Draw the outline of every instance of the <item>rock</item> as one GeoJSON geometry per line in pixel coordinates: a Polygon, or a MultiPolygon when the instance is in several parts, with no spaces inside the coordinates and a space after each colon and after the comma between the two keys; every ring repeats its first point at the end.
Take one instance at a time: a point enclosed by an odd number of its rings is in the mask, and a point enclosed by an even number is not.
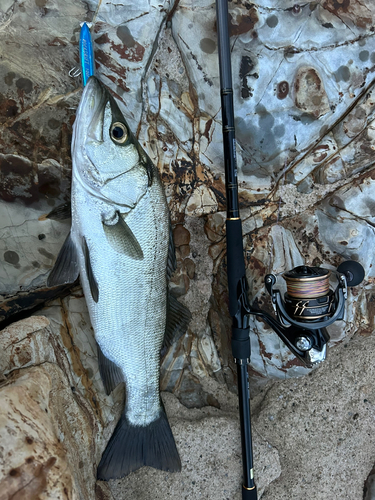
{"type": "MultiPolygon", "coordinates": [[[[235,396],[222,394],[222,398],[227,400],[226,408],[230,407],[228,399],[233,406],[230,412],[211,407],[187,410],[171,394],[165,393],[163,398],[182,461],[182,473],[169,474],[149,468],[144,468],[119,481],[113,480],[109,483],[115,499],[122,500],[128,498],[140,499],[151,498],[158,500],[177,498],[185,499],[214,498],[221,500],[231,499],[237,500],[241,498],[241,450],[238,415],[235,411],[236,400],[235,396]]],[[[257,468],[258,489],[260,493],[280,475],[279,453],[267,443],[255,430],[254,437],[254,452],[257,468]]]]}
{"type": "MultiPolygon", "coordinates": [[[[325,470],[322,489],[328,497],[361,496],[360,483],[371,471],[370,440],[365,444],[358,429],[353,429],[361,450],[348,438],[348,447],[359,455],[355,480],[344,493],[336,490],[341,464],[332,454],[336,446],[320,421],[314,420],[312,401],[323,407],[327,399],[354,404],[349,398],[351,387],[333,364],[358,369],[342,346],[358,330],[370,343],[374,326],[374,213],[373,195],[375,39],[372,32],[375,16],[374,4],[331,0],[284,6],[267,1],[263,4],[229,3],[239,190],[247,274],[251,301],[273,314],[272,304],[264,289],[264,275],[269,272],[281,273],[298,264],[320,265],[334,270],[347,257],[362,262],[367,273],[363,284],[349,292],[345,320],[330,327],[331,362],[303,380],[334,388],[332,380],[340,380],[349,387],[341,395],[325,392],[317,400],[318,384],[309,398],[301,391],[298,412],[292,415],[279,408],[277,388],[295,389],[293,380],[275,385],[260,407],[255,426],[255,447],[260,489],[271,498],[282,497],[284,483],[296,498],[312,495],[297,486],[317,483],[308,468],[301,436],[309,435],[309,445],[315,438],[306,422],[315,421],[320,434],[313,470],[319,474],[317,455],[322,454],[325,470]],[[285,453],[293,466],[269,485],[280,473],[276,450],[260,440],[258,431],[284,455],[284,435],[294,438],[285,445],[285,453]],[[307,484],[297,476],[300,458],[307,484]],[[270,429],[280,410],[281,428],[270,429]],[[298,430],[289,433],[287,414],[298,430]]],[[[115,498],[122,498],[127,487],[136,499],[145,494],[165,499],[181,492],[181,476],[187,496],[192,499],[225,491],[223,498],[237,498],[240,475],[238,423],[226,400],[235,408],[236,372],[230,345],[231,320],[228,311],[225,233],[226,209],[215,10],[210,2],[171,2],[101,3],[92,29],[98,77],[110,88],[130,126],[161,173],[172,217],[178,264],[171,286],[173,294],[193,312],[188,332],[162,355],[161,386],[180,415],[174,417],[183,454],[193,442],[193,456],[186,455],[184,475],[171,476],[154,471],[140,471],[119,484],[115,498]],[[212,405],[208,408],[186,410],[172,400],[176,395],[189,406],[212,405]],[[219,427],[228,441],[215,443],[219,427]],[[139,477],[151,480],[141,487],[139,477]],[[212,438],[214,455],[208,454],[212,438]],[[228,487],[227,469],[233,482],[228,487]]],[[[19,3],[7,0],[0,5],[0,123],[0,321],[6,324],[38,307],[48,320],[32,318],[8,327],[0,336],[1,390],[23,391],[37,375],[43,384],[35,389],[43,403],[29,403],[47,429],[53,465],[46,450],[42,448],[35,489],[43,484],[52,499],[66,483],[72,498],[106,498],[106,484],[95,482],[93,469],[122,409],[123,388],[105,397],[98,372],[95,343],[85,303],[80,287],[46,288],[47,277],[70,227],[69,218],[45,217],[69,199],[71,172],[70,143],[74,119],[81,92],[81,82],[70,77],[69,71],[78,61],[79,23],[92,18],[99,0],[82,3],[54,0],[19,3]],[[78,448],[67,420],[82,428],[83,445],[78,448]],[[69,483],[56,471],[60,463],[71,468],[69,483]],[[49,490],[52,478],[56,478],[57,492],[49,490]]],[[[262,400],[265,381],[309,374],[265,323],[251,318],[251,387],[262,400]]],[[[23,474],[3,470],[7,488],[29,478],[34,466],[22,452],[12,466],[23,474]]],[[[357,425],[362,414],[353,407],[350,411],[361,416],[327,428],[334,434],[341,426],[357,425]]]]}
{"type": "Polygon", "coordinates": [[[375,468],[373,468],[370,473],[365,483],[363,500],[374,500],[375,496],[375,468]]]}
{"type": "Polygon", "coordinates": [[[181,224],[177,224],[173,231],[173,237],[176,247],[186,246],[189,245],[190,241],[190,234],[188,230],[181,224]]]}
{"type": "Polygon", "coordinates": [[[330,111],[328,99],[321,78],[316,70],[311,67],[301,67],[298,71],[295,77],[294,88],[295,86],[295,101],[296,107],[307,113],[312,114],[316,119],[330,111]]]}
{"type": "Polygon", "coordinates": [[[374,387],[369,381],[374,378],[374,364],[375,336],[362,336],[360,329],[356,335],[345,343],[332,350],[328,360],[306,378],[275,383],[269,390],[257,396],[259,407],[254,400],[253,409],[255,414],[254,425],[264,439],[277,449],[282,457],[280,461],[282,470],[280,477],[266,488],[262,499],[298,500],[311,496],[314,487],[314,499],[321,500],[362,498],[365,481],[373,466],[374,460],[374,436],[369,430],[372,426],[372,402],[374,398],[374,387]],[[342,470],[348,466],[351,470],[351,480],[347,482],[343,481],[342,470]]]}
{"type": "Polygon", "coordinates": [[[121,399],[117,405],[112,396],[105,396],[103,387],[96,388],[92,378],[98,367],[91,362],[91,377],[89,364],[78,338],[73,344],[59,327],[55,329],[57,316],[55,307],[55,315],[51,314],[49,319],[42,316],[34,316],[13,324],[0,333],[0,391],[3,404],[0,410],[0,430],[3,434],[1,441],[3,445],[0,463],[0,489],[5,499],[12,498],[21,488],[25,499],[37,494],[42,498],[58,499],[63,496],[91,500],[95,497],[95,490],[102,491],[98,499],[113,500],[107,486],[97,488],[96,483],[95,466],[100,458],[108,429],[104,430],[107,408],[116,417],[121,399]]]}
{"type": "MultiPolygon", "coordinates": [[[[230,32],[233,40],[232,63],[236,125],[238,177],[247,271],[252,301],[271,306],[264,294],[264,273],[285,271],[296,261],[335,268],[345,257],[363,261],[367,271],[366,292],[351,300],[345,327],[331,334],[337,341],[358,324],[357,311],[364,310],[373,283],[371,262],[373,234],[371,196],[375,139],[372,123],[374,116],[374,38],[371,30],[375,13],[372,5],[329,1],[322,3],[290,6],[229,4],[230,32]]],[[[172,281],[173,292],[192,312],[191,341],[205,334],[213,304],[219,308],[220,335],[212,331],[228,385],[236,387],[229,344],[225,339],[230,329],[227,307],[225,268],[225,191],[215,10],[210,3],[181,1],[172,5],[165,1],[150,8],[144,1],[130,6],[101,2],[92,30],[98,77],[110,88],[131,127],[161,173],[171,212],[179,267],[172,281]]],[[[81,82],[70,77],[68,72],[78,61],[79,23],[91,19],[100,2],[92,0],[85,7],[68,0],[61,8],[56,0],[42,1],[15,8],[11,0],[0,7],[0,23],[8,28],[0,31],[1,60],[0,103],[2,119],[0,193],[0,319],[7,323],[68,290],[46,288],[46,279],[70,227],[70,220],[45,217],[69,199],[71,172],[70,141],[76,108],[81,94],[81,82]]],[[[253,368],[262,376],[283,377],[302,373],[297,361],[265,326],[255,320],[253,324],[253,368]]],[[[204,366],[204,373],[211,374],[210,367],[204,366]]]]}
{"type": "MultiPolygon", "coordinates": [[[[8,499],[17,497],[28,498],[40,497],[54,499],[58,499],[64,497],[79,497],[79,491],[72,475],[73,470],[68,465],[67,451],[59,436],[58,430],[55,426],[51,412],[50,391],[64,388],[63,377],[62,373],[55,373],[55,380],[46,366],[31,368],[17,377],[13,377],[7,384],[2,386],[1,393],[2,403],[0,413],[0,421],[2,452],[0,479],[1,497],[8,499]]],[[[71,415],[76,412],[70,393],[65,403],[69,404],[71,415]]],[[[83,498],[88,498],[87,491],[83,493],[83,498]]],[[[66,396],[60,393],[59,398],[66,396]]],[[[74,454],[69,458],[74,460],[74,454]]],[[[63,433],[62,440],[66,440],[63,433]]]]}
{"type": "Polygon", "coordinates": [[[189,199],[187,203],[186,210],[187,215],[199,216],[216,212],[218,208],[218,204],[214,195],[205,185],[201,185],[194,190],[189,199]]]}

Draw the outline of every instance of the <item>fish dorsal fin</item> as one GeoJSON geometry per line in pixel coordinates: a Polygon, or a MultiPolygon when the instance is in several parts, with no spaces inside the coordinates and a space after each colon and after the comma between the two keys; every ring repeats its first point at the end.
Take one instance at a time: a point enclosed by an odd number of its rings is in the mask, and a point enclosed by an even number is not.
{"type": "Polygon", "coordinates": [[[106,394],[109,395],[117,386],[119,384],[124,381],[123,375],[121,370],[115,363],[111,361],[105,356],[100,348],[99,344],[97,342],[97,348],[99,368],[100,373],[103,384],[105,388],[106,394]]]}
{"type": "Polygon", "coordinates": [[[54,266],[47,280],[47,286],[50,287],[67,283],[73,283],[79,277],[78,253],[69,233],[58,255],[54,266]]]}
{"type": "Polygon", "coordinates": [[[168,250],[167,269],[167,281],[169,282],[170,279],[174,271],[176,270],[177,266],[177,262],[175,252],[175,248],[173,239],[173,235],[171,221],[169,221],[169,246],[168,250]]]}
{"type": "Polygon", "coordinates": [[[186,332],[189,323],[191,319],[191,314],[187,307],[182,304],[168,291],[167,300],[167,309],[166,324],[164,340],[162,348],[169,346],[186,332]]]}
{"type": "Polygon", "coordinates": [[[108,242],[115,251],[126,255],[136,260],[142,260],[144,257],[142,249],[138,241],[130,228],[121,215],[122,214],[117,213],[118,217],[116,223],[111,225],[107,224],[103,220],[103,228],[108,242]]]}
{"type": "Polygon", "coordinates": [[[86,272],[89,284],[92,297],[95,302],[98,302],[99,298],[99,292],[98,285],[93,272],[90,259],[90,254],[86,239],[87,238],[83,237],[83,253],[84,251],[85,264],[86,272]]]}

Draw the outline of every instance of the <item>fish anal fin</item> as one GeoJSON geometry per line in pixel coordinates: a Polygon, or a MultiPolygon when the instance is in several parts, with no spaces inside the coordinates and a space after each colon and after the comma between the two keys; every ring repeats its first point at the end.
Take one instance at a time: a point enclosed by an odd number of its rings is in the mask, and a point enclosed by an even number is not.
{"type": "Polygon", "coordinates": [[[122,414],[111,438],[103,454],[97,470],[97,478],[101,480],[118,479],[127,475],[143,466],[149,466],[158,469],[170,472],[176,472],[181,470],[181,463],[172,432],[170,427],[164,410],[161,410],[159,418],[152,422],[146,426],[135,426],[130,424],[127,419],[125,413],[122,414]]]}
{"type": "Polygon", "coordinates": [[[99,344],[97,344],[97,348],[99,368],[100,373],[103,384],[105,388],[106,394],[109,395],[120,383],[124,381],[122,371],[115,363],[111,361],[105,356],[100,348],[99,344]]]}
{"type": "Polygon", "coordinates": [[[166,325],[163,345],[162,349],[169,346],[186,332],[188,325],[191,319],[191,314],[187,307],[182,304],[168,291],[167,302],[167,308],[166,325]]]}
{"type": "Polygon", "coordinates": [[[50,287],[67,283],[74,283],[78,277],[79,273],[78,256],[75,244],[73,242],[69,233],[57,257],[55,264],[48,277],[47,282],[47,286],[50,287]]]}
{"type": "Polygon", "coordinates": [[[56,221],[65,220],[71,218],[71,212],[72,210],[71,203],[70,201],[59,205],[47,214],[45,217],[47,219],[58,220],[56,221]]]}
{"type": "Polygon", "coordinates": [[[142,249],[137,239],[128,225],[119,213],[116,224],[109,224],[103,221],[103,228],[108,242],[115,251],[126,255],[136,260],[142,260],[144,257],[142,249]]]}
{"type": "Polygon", "coordinates": [[[85,260],[85,264],[86,272],[89,283],[91,293],[92,297],[95,302],[98,302],[99,298],[99,290],[98,285],[93,272],[90,259],[90,254],[86,239],[87,238],[83,237],[83,249],[85,260]]]}

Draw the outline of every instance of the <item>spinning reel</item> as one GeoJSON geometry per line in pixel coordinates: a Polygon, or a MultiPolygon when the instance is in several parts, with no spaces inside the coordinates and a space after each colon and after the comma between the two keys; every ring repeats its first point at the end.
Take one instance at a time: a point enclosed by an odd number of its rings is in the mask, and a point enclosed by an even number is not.
{"type": "Polygon", "coordinates": [[[336,272],[317,267],[299,266],[287,272],[282,275],[286,282],[287,290],[283,297],[279,289],[275,288],[276,276],[272,274],[265,275],[265,286],[271,297],[277,319],[264,311],[251,309],[250,313],[263,318],[274,330],[296,357],[309,367],[321,362],[326,358],[327,344],[330,338],[326,328],[335,322],[344,318],[347,295],[347,286],[352,287],[361,283],[365,275],[363,267],[355,261],[348,261],[341,263],[336,272]],[[337,283],[335,290],[330,287],[330,274],[336,275],[337,283]]]}

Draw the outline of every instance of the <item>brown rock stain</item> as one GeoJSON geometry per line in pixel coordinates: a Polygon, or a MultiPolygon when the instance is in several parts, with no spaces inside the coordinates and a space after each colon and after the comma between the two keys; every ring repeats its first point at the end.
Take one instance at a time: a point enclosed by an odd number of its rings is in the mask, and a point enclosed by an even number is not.
{"type": "MultiPolygon", "coordinates": [[[[95,58],[97,67],[103,66],[103,70],[107,73],[107,72],[118,75],[123,83],[121,87],[124,91],[128,92],[131,90],[125,85],[127,69],[126,68],[114,62],[114,60],[110,57],[102,50],[95,50],[95,58]]],[[[116,96],[122,101],[123,103],[123,99],[119,96],[116,96]]]]}
{"type": "Polygon", "coordinates": [[[206,122],[205,129],[203,135],[209,142],[210,140],[209,133],[211,126],[213,122],[213,119],[211,118],[206,122]]]}
{"type": "Polygon", "coordinates": [[[266,348],[262,341],[258,338],[260,351],[262,358],[266,358],[270,360],[273,358],[273,354],[268,352],[266,349],[266,348]]]}
{"type": "Polygon", "coordinates": [[[111,42],[111,49],[118,53],[121,59],[125,59],[131,62],[138,62],[142,61],[144,56],[145,48],[137,42],[135,42],[134,46],[130,47],[123,45],[117,45],[111,42]]]}
{"type": "Polygon", "coordinates": [[[62,39],[58,37],[55,37],[55,38],[47,44],[50,46],[60,46],[65,47],[67,46],[67,42],[62,39]]]}
{"type": "Polygon", "coordinates": [[[301,362],[298,358],[294,358],[286,362],[283,366],[284,369],[287,370],[290,368],[297,366],[305,366],[302,361],[301,362]]]}
{"type": "Polygon", "coordinates": [[[279,83],[277,87],[277,98],[281,100],[286,98],[289,92],[289,84],[287,81],[283,81],[279,83]]]}
{"type": "Polygon", "coordinates": [[[258,13],[255,7],[251,6],[247,13],[242,15],[237,15],[235,19],[229,14],[229,30],[230,36],[237,36],[248,32],[252,30],[258,21],[259,19],[258,13]]]}
{"type": "Polygon", "coordinates": [[[345,19],[349,18],[354,24],[360,28],[364,28],[373,27],[374,21],[369,13],[370,9],[366,5],[366,3],[364,3],[359,0],[326,0],[322,7],[336,16],[341,19],[345,19]]]}
{"type": "Polygon", "coordinates": [[[188,230],[181,224],[179,224],[174,228],[173,232],[173,236],[174,242],[177,248],[178,247],[184,245],[188,245],[190,242],[190,234],[188,230]]]}
{"type": "Polygon", "coordinates": [[[56,457],[51,457],[44,463],[31,464],[30,460],[27,459],[25,464],[10,470],[8,475],[0,482],[0,492],[9,494],[7,497],[0,497],[15,500],[40,500],[40,495],[46,492],[48,482],[47,478],[50,471],[57,461],[56,457]]]}
{"type": "Polygon", "coordinates": [[[18,113],[19,112],[17,104],[15,100],[10,98],[5,97],[4,95],[0,94],[0,123],[4,123],[9,118],[14,118],[18,113]]]}
{"type": "Polygon", "coordinates": [[[313,158],[313,162],[318,163],[322,162],[328,155],[327,149],[328,150],[329,150],[329,146],[327,145],[320,145],[312,151],[313,158]]]}

